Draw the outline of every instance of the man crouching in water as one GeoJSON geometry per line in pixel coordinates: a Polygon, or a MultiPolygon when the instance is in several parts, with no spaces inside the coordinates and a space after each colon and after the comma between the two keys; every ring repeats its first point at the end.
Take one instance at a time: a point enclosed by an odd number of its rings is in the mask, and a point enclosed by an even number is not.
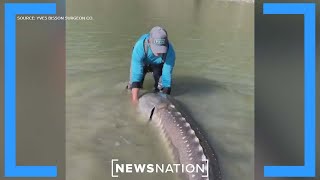
{"type": "Polygon", "coordinates": [[[137,104],[139,99],[138,94],[141,87],[142,89],[145,76],[147,72],[152,72],[155,83],[154,84],[154,92],[162,91],[163,93],[170,94],[171,90],[172,78],[172,73],[175,63],[175,53],[174,49],[172,45],[169,41],[167,31],[161,27],[157,26],[151,29],[150,33],[142,35],[135,44],[133,48],[131,62],[130,75],[130,79],[127,88],[132,90],[132,100],[133,104],[137,104]],[[161,83],[159,81],[161,76],[161,83]]]}

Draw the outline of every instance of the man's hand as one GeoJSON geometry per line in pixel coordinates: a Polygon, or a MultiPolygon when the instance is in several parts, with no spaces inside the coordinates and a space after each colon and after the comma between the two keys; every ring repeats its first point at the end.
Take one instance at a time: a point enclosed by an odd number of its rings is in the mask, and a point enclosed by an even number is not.
{"type": "Polygon", "coordinates": [[[139,101],[138,95],[139,93],[139,88],[132,88],[132,101],[133,105],[137,105],[139,101]]]}
{"type": "Polygon", "coordinates": [[[165,95],[166,94],[170,95],[171,91],[171,87],[167,87],[169,88],[163,88],[162,91],[165,95]]]}
{"type": "Polygon", "coordinates": [[[133,100],[131,101],[134,106],[137,106],[139,102],[138,100],[133,100]]]}

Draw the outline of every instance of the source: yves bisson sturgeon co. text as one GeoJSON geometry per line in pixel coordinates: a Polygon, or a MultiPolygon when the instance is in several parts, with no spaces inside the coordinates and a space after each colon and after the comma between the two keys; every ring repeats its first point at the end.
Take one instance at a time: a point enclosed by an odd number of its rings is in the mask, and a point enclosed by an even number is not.
{"type": "Polygon", "coordinates": [[[17,16],[17,20],[35,21],[38,20],[48,20],[52,21],[61,20],[65,21],[66,20],[85,21],[88,20],[86,21],[94,20],[92,16],[17,16]]]}

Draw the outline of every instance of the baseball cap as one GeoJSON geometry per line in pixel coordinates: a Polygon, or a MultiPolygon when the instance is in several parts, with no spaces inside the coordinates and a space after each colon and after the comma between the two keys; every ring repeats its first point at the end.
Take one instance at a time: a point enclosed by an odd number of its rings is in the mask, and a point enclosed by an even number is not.
{"type": "Polygon", "coordinates": [[[150,32],[150,44],[151,50],[155,53],[166,53],[168,48],[168,36],[166,30],[161,27],[157,26],[156,26],[152,28],[150,32]]]}

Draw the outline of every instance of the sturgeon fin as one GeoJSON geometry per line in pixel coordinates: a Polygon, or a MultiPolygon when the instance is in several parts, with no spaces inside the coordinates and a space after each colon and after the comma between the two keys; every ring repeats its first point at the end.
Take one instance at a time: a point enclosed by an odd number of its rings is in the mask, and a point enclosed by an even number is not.
{"type": "Polygon", "coordinates": [[[154,113],[155,107],[151,110],[151,111],[149,119],[149,121],[151,121],[154,113]]]}

